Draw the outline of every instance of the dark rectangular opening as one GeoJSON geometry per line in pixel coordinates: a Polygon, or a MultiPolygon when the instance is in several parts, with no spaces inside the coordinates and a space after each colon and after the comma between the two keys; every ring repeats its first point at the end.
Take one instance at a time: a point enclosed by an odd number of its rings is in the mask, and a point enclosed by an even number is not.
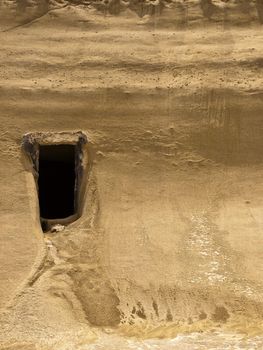
{"type": "Polygon", "coordinates": [[[40,214],[41,218],[50,219],[61,219],[73,215],[75,212],[75,184],[76,180],[75,167],[75,159],[76,145],[39,145],[39,171],[38,186],[39,194],[40,214]]]}

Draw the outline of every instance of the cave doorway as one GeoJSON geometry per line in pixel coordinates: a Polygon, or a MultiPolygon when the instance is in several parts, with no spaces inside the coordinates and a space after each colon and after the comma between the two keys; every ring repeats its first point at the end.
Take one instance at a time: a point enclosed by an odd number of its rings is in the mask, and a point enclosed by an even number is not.
{"type": "Polygon", "coordinates": [[[86,135],[80,131],[76,132],[72,132],[44,133],[40,132],[28,133],[23,136],[22,145],[24,151],[29,157],[30,163],[27,163],[31,170],[35,180],[37,189],[39,206],[39,217],[43,232],[52,231],[52,227],[58,224],[65,226],[78,219],[81,215],[83,208],[83,201],[86,191],[87,174],[89,167],[86,135]]]}
{"type": "Polygon", "coordinates": [[[73,145],[41,145],[39,148],[39,170],[38,185],[39,197],[40,215],[42,219],[62,219],[74,215],[76,211],[75,204],[75,198],[76,176],[75,171],[76,147],[73,145]]]}

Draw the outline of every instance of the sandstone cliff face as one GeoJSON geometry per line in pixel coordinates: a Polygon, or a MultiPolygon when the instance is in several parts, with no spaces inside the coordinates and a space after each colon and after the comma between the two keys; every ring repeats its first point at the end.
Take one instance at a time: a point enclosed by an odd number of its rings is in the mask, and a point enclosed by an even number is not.
{"type": "Polygon", "coordinates": [[[186,24],[206,21],[229,22],[232,24],[242,24],[252,22],[263,22],[263,5],[262,0],[228,0],[230,1],[217,0],[124,0],[58,0],[1,0],[1,11],[5,13],[5,17],[10,13],[16,14],[15,22],[24,24],[41,17],[50,11],[69,6],[76,6],[88,9],[95,9],[106,15],[118,16],[128,11],[135,14],[141,18],[146,18],[149,16],[159,16],[164,13],[171,19],[163,22],[171,21],[174,26],[182,25],[186,24]]]}
{"type": "Polygon", "coordinates": [[[262,37],[256,7],[261,3],[205,1],[199,2],[185,2],[121,4],[120,14],[111,13],[110,4],[91,4],[49,3],[39,12],[40,3],[29,3],[17,12],[16,3],[6,2],[1,6],[0,63],[0,119],[1,123],[0,152],[0,210],[0,265],[1,345],[3,349],[130,349],[134,348],[151,349],[156,344],[161,350],[190,347],[218,349],[242,346],[238,333],[250,335],[245,346],[255,349],[262,349],[262,287],[263,281],[262,258],[262,107],[262,37]],[[81,130],[87,137],[87,171],[84,175],[83,208],[80,218],[60,231],[43,233],[40,224],[38,202],[33,166],[21,147],[23,135],[29,132],[40,132],[49,134],[72,133],[81,130]],[[208,334],[170,340],[179,333],[189,333],[215,331],[213,336],[208,334]],[[165,338],[161,341],[132,341],[128,336],[143,338],[165,338]]]}

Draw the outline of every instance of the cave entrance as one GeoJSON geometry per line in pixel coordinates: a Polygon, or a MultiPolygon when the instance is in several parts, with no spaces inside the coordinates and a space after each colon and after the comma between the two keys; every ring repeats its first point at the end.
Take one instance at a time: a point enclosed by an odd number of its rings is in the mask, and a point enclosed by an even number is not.
{"type": "Polygon", "coordinates": [[[39,195],[40,215],[42,219],[63,219],[75,214],[76,210],[75,205],[75,199],[76,177],[75,171],[76,147],[73,145],[40,145],[39,150],[39,172],[38,185],[39,195]]]}
{"type": "Polygon", "coordinates": [[[32,172],[36,183],[38,195],[41,226],[44,232],[51,230],[53,226],[59,224],[66,225],[78,219],[81,215],[83,207],[83,198],[85,194],[86,181],[87,177],[83,175],[88,171],[88,156],[86,144],[88,139],[85,134],[80,131],[76,132],[63,132],[53,133],[49,132],[45,133],[40,132],[28,133],[23,136],[22,145],[24,151],[29,157],[30,163],[27,163],[32,172]]]}

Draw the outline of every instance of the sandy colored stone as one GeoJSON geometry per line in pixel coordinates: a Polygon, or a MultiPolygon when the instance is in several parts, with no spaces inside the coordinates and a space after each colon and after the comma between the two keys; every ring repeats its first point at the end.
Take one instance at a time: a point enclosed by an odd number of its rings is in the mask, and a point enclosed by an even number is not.
{"type": "Polygon", "coordinates": [[[214,11],[208,20],[197,2],[188,3],[188,15],[183,18],[182,9],[165,8],[161,14],[138,17],[136,10],[126,9],[117,16],[97,11],[92,7],[67,5],[49,12],[25,24],[21,16],[15,16],[10,2],[5,2],[1,13],[0,54],[0,264],[0,349],[17,350],[153,349],[203,349],[262,348],[262,288],[263,284],[262,227],[262,145],[262,36],[254,2],[249,13],[231,3],[213,2],[214,11]],[[57,233],[42,233],[39,219],[37,194],[32,165],[20,146],[24,134],[37,132],[60,135],[81,130],[87,137],[86,159],[87,166],[84,178],[81,217],[57,233]]]}

